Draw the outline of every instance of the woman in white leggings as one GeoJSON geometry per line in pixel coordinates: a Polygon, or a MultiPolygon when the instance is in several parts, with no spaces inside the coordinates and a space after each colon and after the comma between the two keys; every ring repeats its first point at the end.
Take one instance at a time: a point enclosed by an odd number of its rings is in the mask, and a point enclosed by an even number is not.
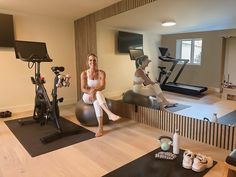
{"type": "Polygon", "coordinates": [[[95,111],[96,117],[98,121],[98,129],[95,136],[97,137],[102,136],[103,132],[103,109],[108,115],[109,119],[115,121],[119,119],[120,117],[111,112],[108,107],[104,97],[101,91],[105,89],[105,78],[106,76],[104,71],[98,69],[97,60],[97,56],[92,53],[88,55],[88,63],[89,69],[82,72],[81,75],[81,91],[84,93],[82,98],[85,103],[88,104],[93,104],[95,111]]]}
{"type": "Polygon", "coordinates": [[[136,93],[146,96],[155,96],[158,103],[159,101],[160,105],[160,109],[166,111],[165,107],[168,106],[173,106],[173,103],[171,103],[165,98],[163,93],[159,85],[151,80],[147,75],[145,71],[145,69],[151,61],[152,60],[149,60],[147,55],[144,55],[137,58],[136,61],[139,66],[136,71],[134,75],[133,86],[133,91],[136,93]]]}

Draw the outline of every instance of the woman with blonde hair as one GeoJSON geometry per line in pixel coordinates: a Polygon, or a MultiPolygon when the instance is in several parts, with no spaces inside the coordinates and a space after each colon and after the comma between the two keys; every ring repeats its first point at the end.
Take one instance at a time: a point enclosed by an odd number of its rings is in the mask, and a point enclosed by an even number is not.
{"type": "Polygon", "coordinates": [[[136,93],[146,96],[155,96],[158,103],[159,101],[160,105],[160,109],[164,111],[168,111],[165,108],[165,107],[170,106],[174,106],[175,104],[169,102],[165,97],[158,83],[153,82],[147,75],[145,71],[145,69],[151,61],[148,57],[147,55],[143,55],[139,57],[136,60],[138,67],[135,72],[133,82],[133,91],[136,93]]]}
{"type": "Polygon", "coordinates": [[[111,112],[108,107],[105,98],[102,93],[101,91],[105,89],[105,83],[106,75],[104,71],[98,69],[98,60],[96,55],[92,53],[91,53],[87,55],[87,60],[89,68],[81,73],[81,90],[83,93],[82,100],[87,104],[93,104],[95,111],[96,116],[98,123],[98,129],[95,136],[98,137],[103,135],[103,110],[106,112],[110,120],[115,121],[119,119],[120,117],[111,112]]]}

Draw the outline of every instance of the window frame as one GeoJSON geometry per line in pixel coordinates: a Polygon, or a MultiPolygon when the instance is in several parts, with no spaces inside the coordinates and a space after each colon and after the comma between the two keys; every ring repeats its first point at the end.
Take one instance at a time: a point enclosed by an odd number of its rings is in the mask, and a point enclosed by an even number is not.
{"type": "MultiPolygon", "coordinates": [[[[198,63],[194,63],[194,59],[195,47],[195,41],[197,41],[201,40],[201,41],[203,45],[203,39],[201,38],[189,38],[187,39],[177,39],[176,42],[176,58],[180,58],[181,60],[182,56],[182,47],[183,41],[191,41],[190,57],[189,62],[188,61],[187,65],[201,65],[202,61],[202,48],[203,48],[201,44],[201,51],[200,62],[198,63]]],[[[181,64],[181,62],[178,63],[181,64]]]]}

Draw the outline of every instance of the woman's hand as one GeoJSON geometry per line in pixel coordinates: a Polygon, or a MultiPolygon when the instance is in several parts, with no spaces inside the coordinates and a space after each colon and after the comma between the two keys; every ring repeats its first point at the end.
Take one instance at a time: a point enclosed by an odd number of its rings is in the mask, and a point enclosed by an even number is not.
{"type": "Polygon", "coordinates": [[[89,97],[89,101],[93,102],[96,98],[96,95],[94,94],[90,94],[89,97]]]}
{"type": "Polygon", "coordinates": [[[91,95],[95,95],[97,90],[94,88],[90,88],[88,94],[91,95]]]}
{"type": "Polygon", "coordinates": [[[89,100],[92,101],[94,101],[96,98],[96,89],[94,88],[90,88],[89,93],[88,91],[89,96],[89,100]]]}

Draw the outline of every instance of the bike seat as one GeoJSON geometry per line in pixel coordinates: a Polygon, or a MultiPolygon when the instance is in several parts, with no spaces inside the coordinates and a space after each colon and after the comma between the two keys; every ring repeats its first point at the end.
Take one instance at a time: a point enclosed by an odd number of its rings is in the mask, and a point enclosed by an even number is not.
{"type": "Polygon", "coordinates": [[[50,69],[54,72],[63,72],[64,71],[64,67],[60,66],[61,67],[55,66],[50,69]]]}

